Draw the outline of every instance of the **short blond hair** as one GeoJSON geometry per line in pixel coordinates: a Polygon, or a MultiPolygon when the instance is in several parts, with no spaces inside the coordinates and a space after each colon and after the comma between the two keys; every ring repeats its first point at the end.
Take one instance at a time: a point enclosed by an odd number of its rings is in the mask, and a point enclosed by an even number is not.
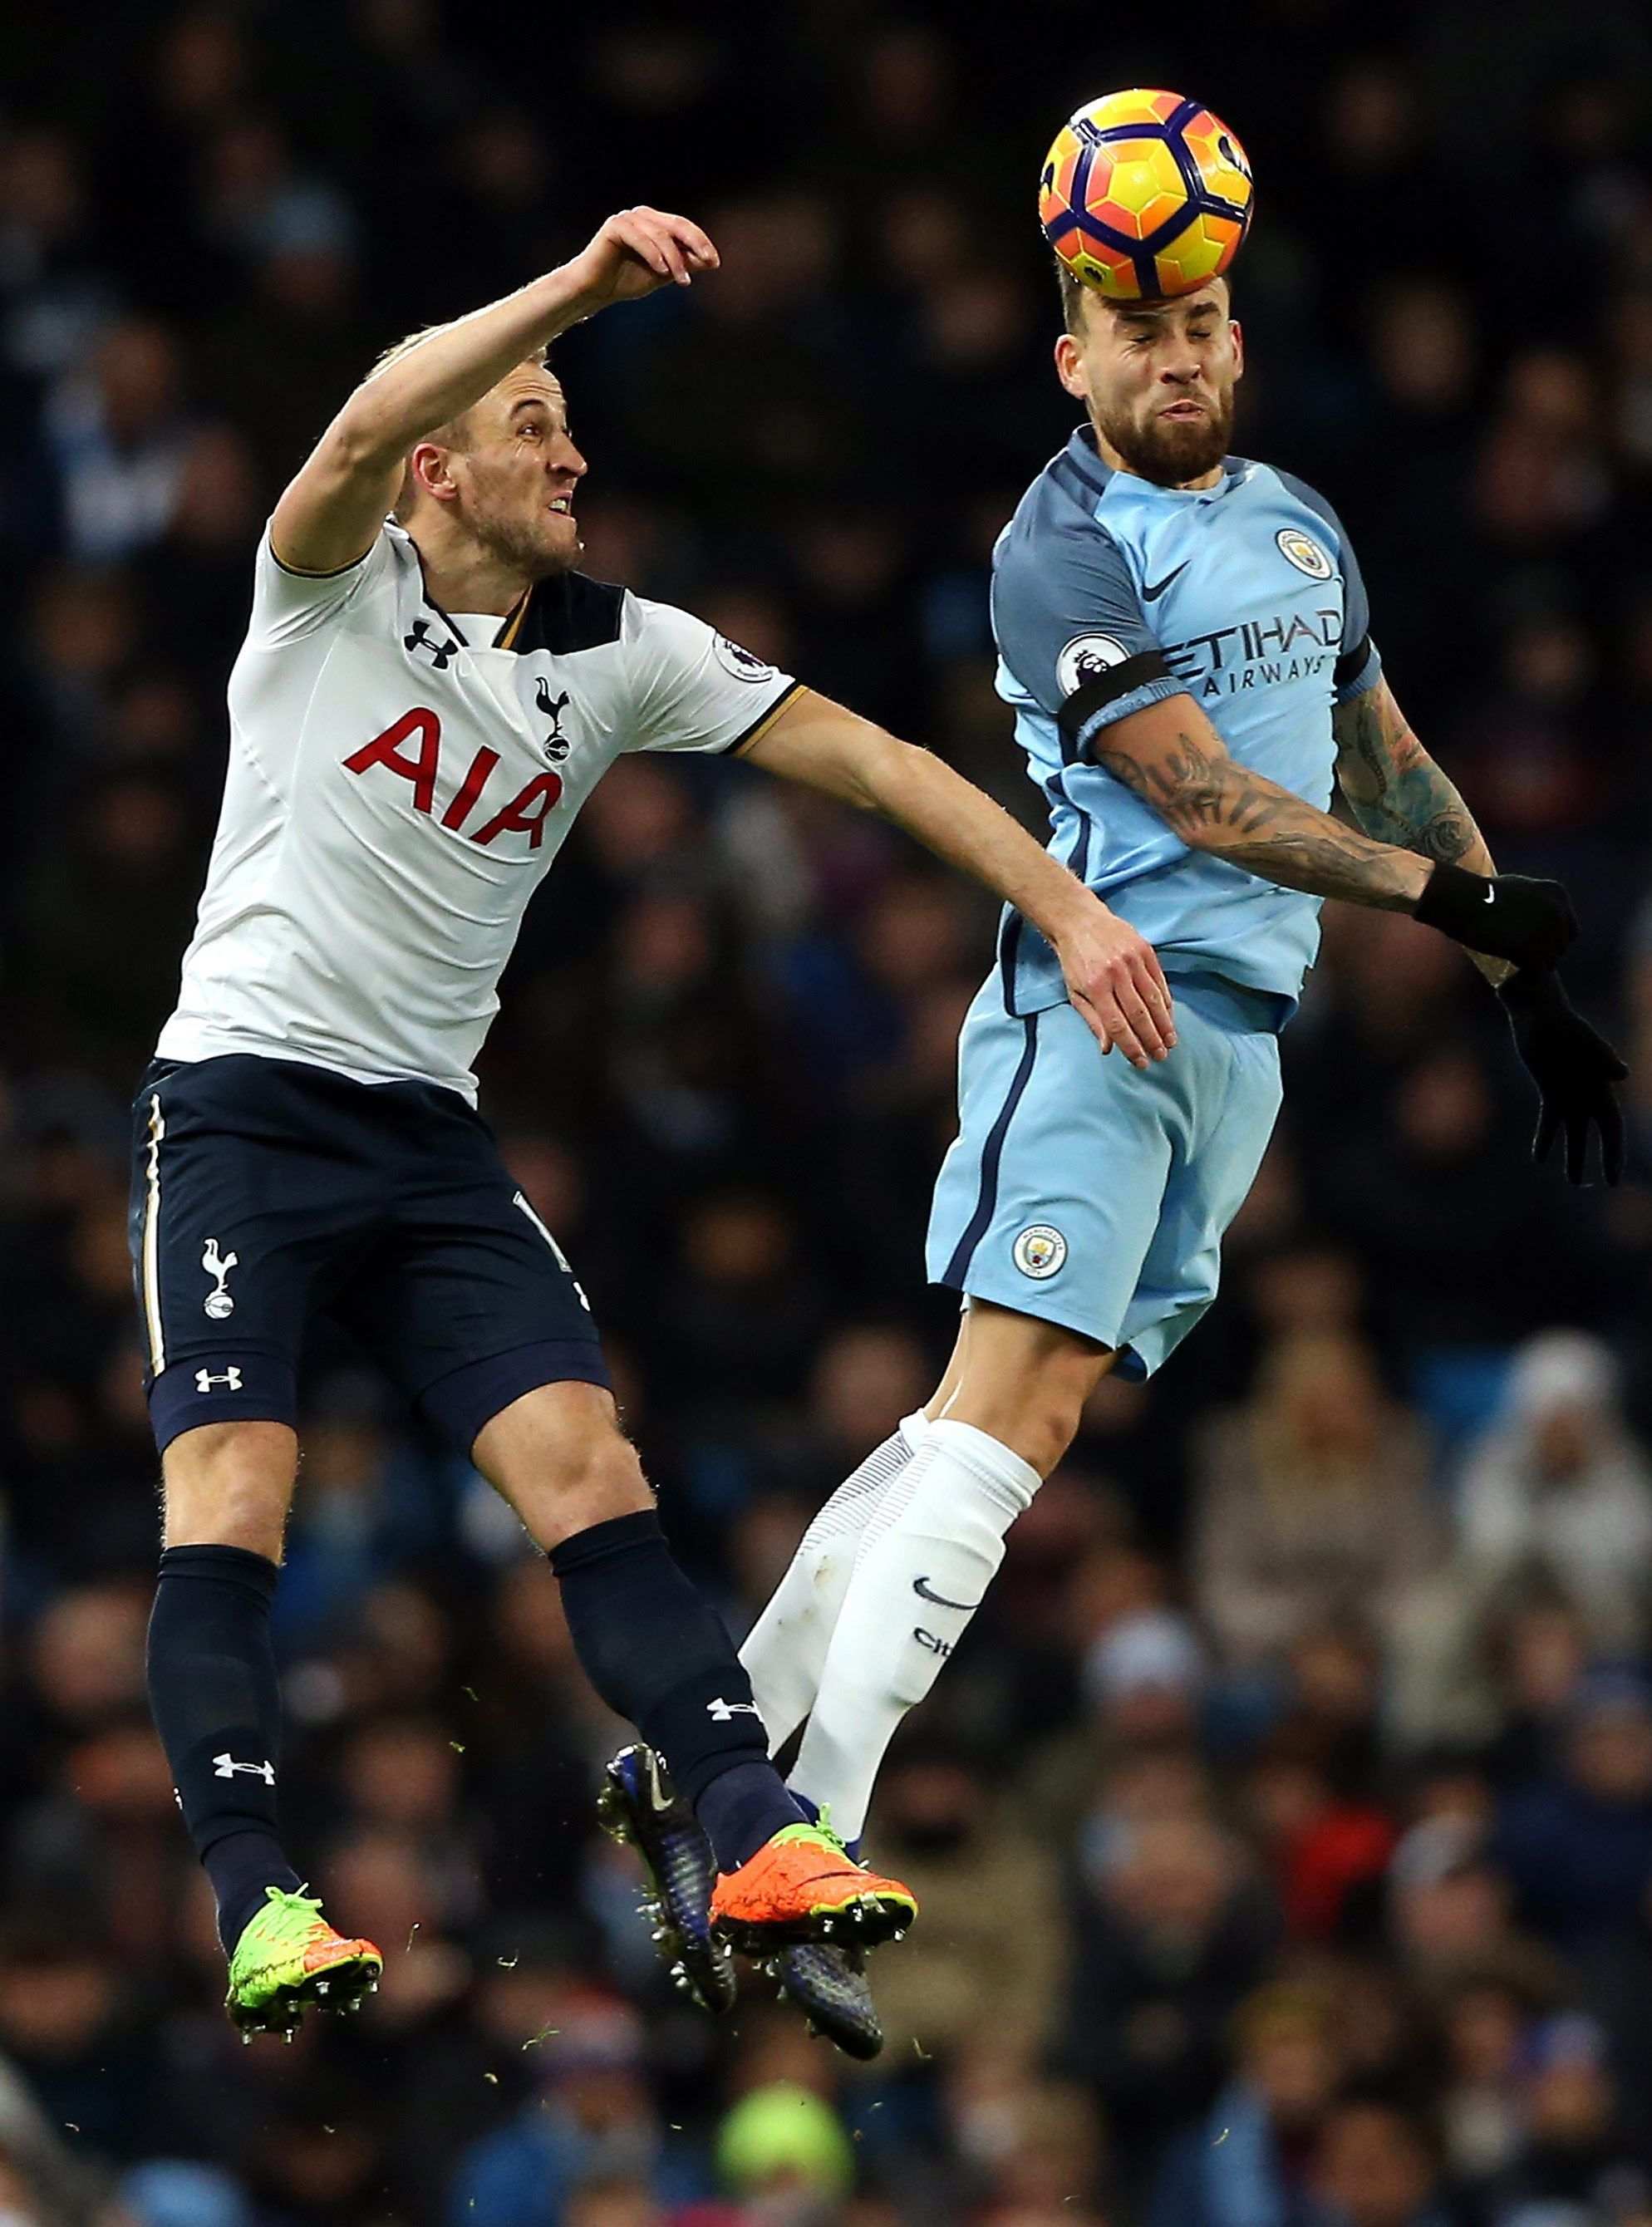
{"type": "MultiPolygon", "coordinates": [[[[455,321],[448,321],[413,330],[381,351],[367,373],[363,384],[369,384],[425,341],[452,329],[455,321]]],[[[428,431],[421,439],[462,450],[469,445],[468,411],[428,431]]],[[[417,492],[410,461],[405,468],[402,482],[391,514],[399,524],[405,524],[417,492]]],[[[537,362],[542,368],[548,367],[548,347],[523,361],[537,362]]]]}

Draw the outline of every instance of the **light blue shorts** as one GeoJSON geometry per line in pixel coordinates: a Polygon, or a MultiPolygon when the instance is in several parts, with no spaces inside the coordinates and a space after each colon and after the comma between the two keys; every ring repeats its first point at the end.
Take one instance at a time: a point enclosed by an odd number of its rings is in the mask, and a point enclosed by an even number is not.
{"type": "Polygon", "coordinates": [[[1139,1073],[1116,1051],[1106,1056],[1081,1017],[1065,1002],[1022,1018],[1008,1014],[996,973],[974,999],[960,1039],[960,1131],[937,1178],[926,1251],[930,1279],[975,1298],[1058,1324],[1122,1352],[1120,1374],[1139,1377],[1154,1371],[1200,1319],[1218,1290],[1221,1240],[1255,1179],[1282,1099],[1277,1031],[1282,1002],[1204,973],[1171,979],[1179,1043],[1166,1060],[1139,1073]]]}

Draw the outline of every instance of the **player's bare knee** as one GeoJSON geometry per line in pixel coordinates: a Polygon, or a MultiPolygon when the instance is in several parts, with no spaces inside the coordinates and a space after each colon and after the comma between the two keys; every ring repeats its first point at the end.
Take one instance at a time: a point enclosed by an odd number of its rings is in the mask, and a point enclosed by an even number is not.
{"type": "Polygon", "coordinates": [[[928,1409],[932,1420],[941,1417],[972,1424],[1005,1445],[1045,1477],[1059,1464],[1077,1433],[1086,1401],[1114,1359],[1109,1349],[1060,1328],[998,1307],[973,1307],[964,1337],[947,1374],[957,1378],[955,1389],[943,1405],[928,1409]]]}
{"type": "Polygon", "coordinates": [[[654,1500],[635,1451],[616,1427],[609,1427],[561,1449],[557,1458],[537,1469],[532,1476],[501,1481],[499,1488],[516,1509],[536,1543],[547,1551],[579,1533],[614,1518],[654,1508],[654,1500]]]}
{"type": "Polygon", "coordinates": [[[1028,1388],[1007,1443],[1043,1477],[1048,1477],[1067,1453],[1078,1431],[1087,1392],[1079,1383],[1057,1378],[1054,1381],[1036,1380],[1028,1388]]]}
{"type": "Polygon", "coordinates": [[[279,1561],[283,1533],[291,1501],[297,1465],[297,1439],[289,1426],[268,1421],[207,1424],[183,1433],[168,1447],[163,1461],[164,1544],[168,1547],[207,1544],[237,1547],[279,1561]]]}
{"type": "MultiPolygon", "coordinates": [[[[555,1481],[560,1499],[571,1508],[586,1511],[585,1522],[595,1522],[654,1506],[654,1495],[646,1480],[636,1450],[616,1427],[585,1444],[555,1481]]],[[[584,1526],[571,1523],[570,1530],[584,1526]]]]}
{"type": "Polygon", "coordinates": [[[654,1504],[635,1450],[622,1432],[610,1394],[588,1383],[567,1383],[540,1388],[516,1401],[482,1429],[472,1453],[477,1466],[518,1513],[535,1541],[546,1550],[590,1525],[654,1504]]]}

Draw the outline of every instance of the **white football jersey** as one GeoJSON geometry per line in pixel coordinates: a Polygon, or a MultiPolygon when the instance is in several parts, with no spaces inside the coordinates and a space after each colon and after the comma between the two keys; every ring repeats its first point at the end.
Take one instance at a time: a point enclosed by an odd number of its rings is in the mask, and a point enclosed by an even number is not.
{"type": "Polygon", "coordinates": [[[321,577],[290,572],[273,555],[266,529],[257,559],[251,626],[228,684],[231,742],[223,807],[176,1009],[161,1033],[156,1056],[186,1062],[243,1052],[313,1063],[364,1082],[424,1080],[475,1098],[473,1062],[498,1005],[497,986],[530,897],[554,859],[584,798],[620,753],[636,750],[727,751],[754,737],[797,691],[797,683],[686,613],[572,572],[539,584],[508,620],[451,619],[428,599],[414,542],[388,520],[367,556],[341,573],[321,577]]]}

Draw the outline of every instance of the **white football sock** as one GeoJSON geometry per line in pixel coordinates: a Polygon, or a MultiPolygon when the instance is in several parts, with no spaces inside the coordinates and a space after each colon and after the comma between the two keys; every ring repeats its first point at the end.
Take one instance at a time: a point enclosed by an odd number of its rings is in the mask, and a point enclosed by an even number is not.
{"type": "Polygon", "coordinates": [[[858,1548],[868,1526],[894,1497],[904,1504],[906,1474],[931,1426],[922,1409],[906,1418],[830,1496],[815,1516],[773,1596],[739,1651],[773,1753],[783,1745],[812,1709],[839,1609],[849,1588],[858,1548]]]}
{"type": "Polygon", "coordinates": [[[928,1692],[1003,1560],[1005,1533],[1032,1499],[1041,1480],[1034,1469],[1008,1448],[971,1425],[943,1420],[931,1425],[923,1445],[903,1473],[903,1503],[894,1516],[864,1535],[833,1634],[790,1785],[818,1806],[829,1806],[832,1828],[848,1841],[863,1831],[873,1783],[892,1737],[907,1712],[928,1692]]]}

